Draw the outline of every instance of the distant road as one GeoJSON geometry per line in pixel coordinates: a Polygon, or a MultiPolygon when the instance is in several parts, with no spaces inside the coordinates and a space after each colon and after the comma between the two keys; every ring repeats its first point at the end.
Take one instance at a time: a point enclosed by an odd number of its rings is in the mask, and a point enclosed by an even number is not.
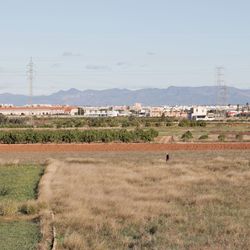
{"type": "Polygon", "coordinates": [[[198,150],[196,151],[203,150],[209,151],[222,150],[250,150],[250,143],[167,143],[165,144],[155,143],[96,143],[89,144],[13,144],[9,145],[5,144],[0,144],[0,152],[81,152],[102,151],[110,152],[115,151],[119,152],[142,151],[164,151],[193,150],[191,151],[198,150]]]}

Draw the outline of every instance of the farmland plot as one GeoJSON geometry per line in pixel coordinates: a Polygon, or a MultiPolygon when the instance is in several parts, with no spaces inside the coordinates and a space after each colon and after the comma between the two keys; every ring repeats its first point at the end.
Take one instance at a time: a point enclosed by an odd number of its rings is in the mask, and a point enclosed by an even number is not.
{"type": "Polygon", "coordinates": [[[57,243],[58,249],[247,249],[250,244],[250,218],[249,214],[250,198],[250,158],[249,153],[228,151],[223,153],[195,152],[178,153],[166,164],[163,154],[143,153],[125,154],[95,154],[95,158],[84,157],[53,161],[48,167],[50,174],[50,182],[46,189],[41,191],[42,198],[48,200],[55,215],[55,225],[57,232],[57,243]],[[52,189],[48,192],[48,186],[52,189]]]}
{"type": "Polygon", "coordinates": [[[37,216],[37,208],[34,200],[35,198],[40,177],[43,172],[43,168],[35,165],[15,165],[4,165],[0,166],[0,250],[14,250],[37,249],[37,245],[40,239],[40,228],[37,216]]]}

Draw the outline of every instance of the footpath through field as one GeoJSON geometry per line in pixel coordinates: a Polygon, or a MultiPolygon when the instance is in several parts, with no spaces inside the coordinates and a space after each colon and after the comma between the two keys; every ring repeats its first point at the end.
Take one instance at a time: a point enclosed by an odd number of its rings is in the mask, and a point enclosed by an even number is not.
{"type": "Polygon", "coordinates": [[[76,152],[107,151],[123,151],[127,152],[132,151],[163,151],[170,150],[174,151],[181,150],[227,150],[250,150],[250,143],[163,143],[165,144],[157,143],[92,143],[90,144],[9,144],[11,145],[3,144],[0,145],[0,152],[76,152]]]}

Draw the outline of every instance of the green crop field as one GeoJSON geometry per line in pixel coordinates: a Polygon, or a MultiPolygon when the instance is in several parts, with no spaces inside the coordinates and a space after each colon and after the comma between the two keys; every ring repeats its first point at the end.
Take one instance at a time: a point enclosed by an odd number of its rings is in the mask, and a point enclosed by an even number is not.
{"type": "Polygon", "coordinates": [[[35,249],[37,248],[37,244],[40,238],[39,228],[38,224],[34,222],[24,221],[3,222],[2,223],[0,219],[0,249],[3,250],[30,250],[35,249]]]}
{"type": "Polygon", "coordinates": [[[0,201],[7,200],[26,201],[24,200],[34,199],[36,196],[36,191],[39,180],[44,169],[39,166],[27,165],[5,165],[0,167],[0,201]]]}
{"type": "MultiPolygon", "coordinates": [[[[0,168],[0,250],[17,250],[36,249],[40,238],[40,233],[39,224],[21,212],[21,206],[27,201],[35,199],[37,194],[37,189],[40,178],[43,172],[43,167],[36,165],[2,165],[0,168]]],[[[33,218],[38,216],[36,214],[32,214],[33,218]]]]}

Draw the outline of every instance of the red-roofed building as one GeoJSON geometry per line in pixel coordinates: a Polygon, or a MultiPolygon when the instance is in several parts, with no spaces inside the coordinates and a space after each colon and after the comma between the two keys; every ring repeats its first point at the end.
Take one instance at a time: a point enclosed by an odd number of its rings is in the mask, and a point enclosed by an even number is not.
{"type": "Polygon", "coordinates": [[[9,116],[13,115],[14,116],[32,116],[30,115],[38,116],[42,116],[61,115],[69,115],[73,116],[78,114],[78,109],[77,107],[67,106],[42,106],[36,105],[38,106],[21,106],[23,107],[17,106],[4,106],[0,107],[0,114],[9,116]]]}

